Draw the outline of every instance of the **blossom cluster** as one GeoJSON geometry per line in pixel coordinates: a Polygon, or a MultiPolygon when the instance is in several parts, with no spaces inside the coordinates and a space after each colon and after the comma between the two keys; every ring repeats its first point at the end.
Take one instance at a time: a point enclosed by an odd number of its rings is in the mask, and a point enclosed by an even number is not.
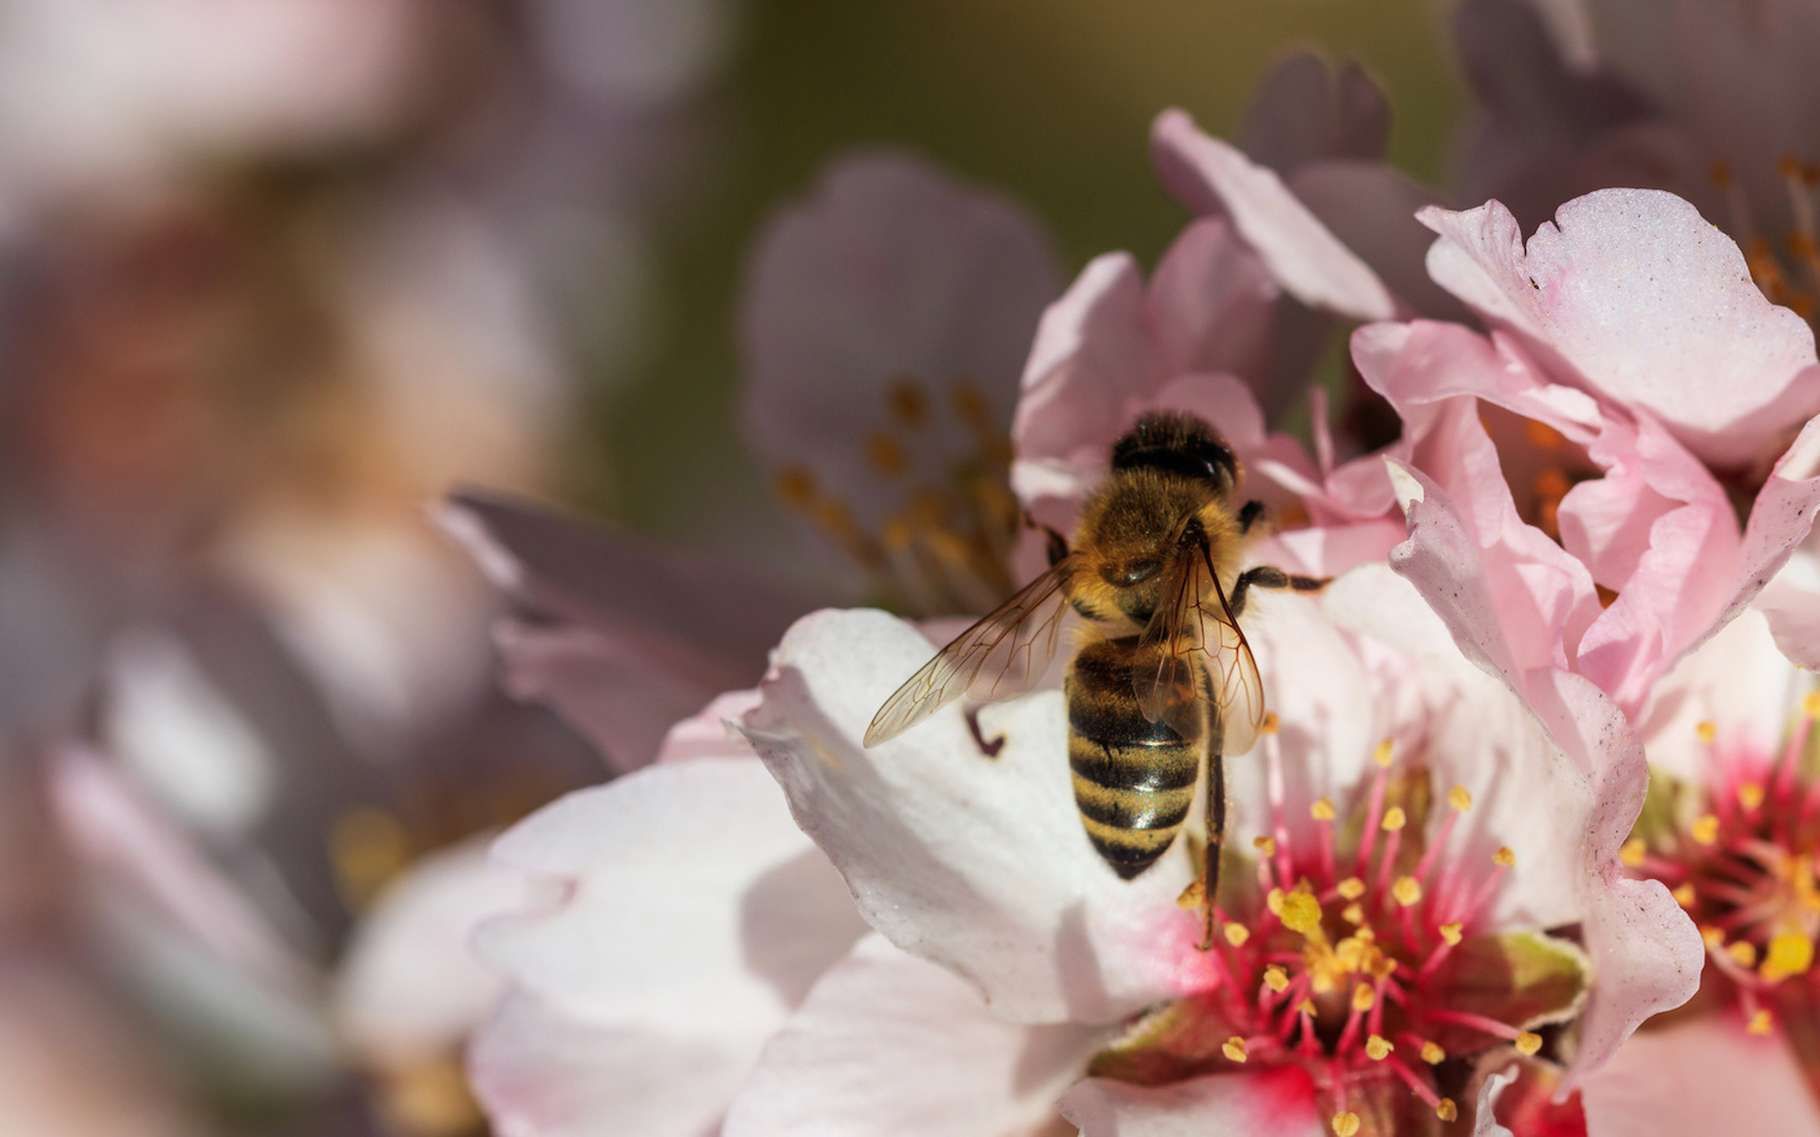
{"type": "Polygon", "coordinates": [[[1149,136],[1156,176],[1186,217],[1155,266],[1109,252],[1064,282],[1042,229],[1010,202],[899,155],[842,160],[756,246],[741,321],[748,434],[788,507],[833,550],[818,599],[738,565],[691,563],[491,494],[453,496],[441,519],[522,613],[500,633],[510,685],[561,712],[623,772],[537,812],[500,838],[493,859],[522,878],[525,901],[481,923],[473,946],[510,990],[469,1054],[474,1090],[502,1134],[949,1134],[1660,1134],[1820,1130],[1820,698],[1803,669],[1820,660],[1820,571],[1811,534],[1820,499],[1820,373],[1811,321],[1820,274],[1809,170],[1779,157],[1778,117],[1721,114],[1728,63],[1798,86],[1813,79],[1782,44],[1812,26],[1794,5],[1679,4],[1644,38],[1627,4],[1467,0],[1459,14],[1462,50],[1483,102],[1451,190],[1421,188],[1383,161],[1387,101],[1360,69],[1298,55],[1265,80],[1238,145],[1167,109],[1149,136]],[[1255,745],[1203,759],[1224,769],[1223,826],[1202,815],[1152,868],[1123,880],[1083,834],[1069,768],[1069,696],[1058,668],[1012,699],[952,704],[876,747],[864,742],[878,706],[948,638],[1042,568],[1049,533],[1070,534],[1122,434],[1155,410],[1192,414],[1218,428],[1268,520],[1243,557],[1328,583],[1252,597],[1242,616],[1269,710],[1255,745]],[[1207,843],[1221,843],[1217,891],[1199,872],[1207,843]],[[1693,74],[1659,62],[1678,52],[1710,66],[1693,74]],[[861,593],[881,608],[816,607],[861,593]]]}

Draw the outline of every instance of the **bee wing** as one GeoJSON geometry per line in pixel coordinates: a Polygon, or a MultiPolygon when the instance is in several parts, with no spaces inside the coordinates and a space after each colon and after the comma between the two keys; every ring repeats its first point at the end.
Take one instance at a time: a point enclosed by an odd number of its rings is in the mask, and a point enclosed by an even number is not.
{"type": "Polygon", "coordinates": [[[1074,558],[1065,558],[962,633],[905,682],[879,709],[866,731],[863,744],[868,747],[892,738],[964,694],[977,701],[993,701],[1024,692],[1039,680],[1060,644],[1066,596],[1065,584],[1074,558]]]}
{"type": "Polygon", "coordinates": [[[1222,755],[1242,754],[1252,747],[1265,718],[1262,682],[1251,649],[1228,604],[1223,587],[1205,549],[1193,542],[1179,543],[1161,585],[1160,602],[1141,638],[1144,646],[1158,648],[1156,666],[1138,669],[1133,680],[1138,703],[1149,722],[1165,722],[1186,738],[1200,731],[1198,702],[1211,695],[1223,723],[1222,755]]]}

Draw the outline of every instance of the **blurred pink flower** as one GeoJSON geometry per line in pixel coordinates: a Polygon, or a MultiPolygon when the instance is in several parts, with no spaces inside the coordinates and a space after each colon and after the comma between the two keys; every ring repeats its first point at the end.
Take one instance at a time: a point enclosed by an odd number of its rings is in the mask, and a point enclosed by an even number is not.
{"type": "Polygon", "coordinates": [[[1229,768],[1233,801],[1227,840],[1256,850],[1255,872],[1229,873],[1222,897],[1223,944],[1198,953],[1199,919],[1176,904],[1193,873],[1188,857],[1167,859],[1135,882],[1117,881],[1082,838],[1060,754],[1066,717],[1054,689],[982,710],[979,729],[1005,748],[987,762],[958,709],[872,751],[858,741],[882,693],[924,659],[929,644],[912,629],[876,613],[820,613],[786,636],[744,729],[785,789],[797,819],[845,877],[869,923],[888,940],[967,979],[999,1020],[1028,1027],[987,1035],[958,1001],[925,999],[917,1013],[888,993],[889,954],[873,942],[818,986],[735,1101],[726,1132],[823,1132],[837,1118],[869,1117],[885,1133],[902,1117],[982,1113],[980,1073],[1014,1067],[1032,1072],[1014,1085],[996,1084],[996,1115],[1033,1129],[1044,1115],[1020,1093],[1091,1075],[1062,1098],[1061,1110],[1089,1136],[1251,1120],[1283,1132],[1346,1131],[1347,1118],[1472,1113],[1422,1060],[1428,1042],[1467,1059],[1534,1051],[1530,1026],[1579,1017],[1575,1073],[1596,1069],[1643,1018],[1685,1000],[1697,981],[1700,943],[1664,888],[1620,879],[1614,856],[1641,799],[1642,758],[1616,709],[1583,681],[1564,684],[1577,715],[1571,738],[1553,741],[1522,705],[1463,659],[1411,589],[1382,568],[1363,568],[1334,585],[1327,609],[1364,622],[1348,633],[1304,597],[1262,597],[1253,635],[1280,728],[1229,768]],[[1549,982],[1488,997],[1476,967],[1519,951],[1549,982]],[[952,1076],[943,1057],[920,1052],[946,1015],[971,1039],[952,1076]],[[1584,957],[1541,931],[1578,922],[1599,981],[1583,1008],[1584,957]],[[882,1090],[903,1067],[930,1071],[910,1104],[882,1090]],[[848,1047],[841,1039],[883,1037],[889,1044],[848,1047]]]}
{"type": "Polygon", "coordinates": [[[1603,191],[1570,203],[1524,248],[1507,213],[1495,203],[1463,215],[1430,210],[1423,219],[1441,234],[1429,258],[1436,277],[1479,309],[1494,328],[1488,337],[1449,324],[1376,324],[1355,334],[1354,358],[1367,382],[1396,406],[1406,425],[1405,454],[1393,471],[1412,536],[1392,557],[1447,621],[1468,653],[1529,698],[1551,698],[1532,678],[1564,669],[1587,676],[1633,715],[1666,669],[1749,603],[1808,535],[1820,497],[1820,424],[1810,424],[1766,474],[1741,535],[1725,488],[1689,448],[1736,456],[1793,434],[1807,412],[1805,389],[1819,381],[1811,334],[1797,318],[1765,301],[1746,281],[1739,252],[1682,201],[1653,191],[1603,191]],[[1524,443],[1499,448],[1481,421],[1486,406],[1514,417],[1524,443]],[[1508,454],[1537,467],[1522,510],[1499,465],[1508,454]]]}
{"type": "Polygon", "coordinates": [[[847,158],[827,169],[810,198],[779,215],[757,241],[748,265],[739,328],[743,373],[741,427],[757,459],[771,472],[783,501],[864,570],[864,584],[923,615],[987,610],[1011,589],[1005,563],[1019,520],[1006,484],[1009,426],[1020,374],[1038,316],[1060,290],[1061,274],[1045,233],[1015,205],[899,155],[874,154],[847,158]]]}

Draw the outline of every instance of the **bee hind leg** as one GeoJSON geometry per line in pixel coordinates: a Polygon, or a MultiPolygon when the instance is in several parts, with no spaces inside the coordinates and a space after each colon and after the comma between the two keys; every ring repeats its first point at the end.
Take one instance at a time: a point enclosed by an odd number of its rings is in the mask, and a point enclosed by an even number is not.
{"type": "Polygon", "coordinates": [[[1198,950],[1209,951],[1214,947],[1217,920],[1216,911],[1226,819],[1226,801],[1223,764],[1216,731],[1215,747],[1209,755],[1206,802],[1206,839],[1203,851],[1202,899],[1204,918],[1204,934],[1198,950]]]}
{"type": "Polygon", "coordinates": [[[1314,577],[1288,573],[1274,566],[1260,565],[1245,570],[1238,577],[1228,601],[1231,612],[1235,618],[1243,612],[1250,588],[1289,589],[1300,592],[1318,591],[1331,581],[1331,577],[1314,577]]]}

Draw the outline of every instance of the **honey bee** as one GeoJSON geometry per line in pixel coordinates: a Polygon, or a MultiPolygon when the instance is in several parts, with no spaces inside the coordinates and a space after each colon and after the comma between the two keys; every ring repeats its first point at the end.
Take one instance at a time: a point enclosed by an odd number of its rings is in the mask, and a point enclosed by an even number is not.
{"type": "Polygon", "coordinates": [[[1049,569],[943,648],[883,704],[864,735],[868,747],[894,737],[964,694],[976,702],[1008,698],[1035,685],[1060,645],[1064,623],[1077,616],[1082,630],[1064,684],[1069,720],[1069,754],[1075,800],[1086,836],[1103,860],[1122,878],[1135,879],[1165,853],[1186,821],[1204,768],[1206,842],[1201,880],[1205,921],[1204,949],[1211,945],[1226,809],[1223,758],[1250,749],[1265,719],[1262,683],[1240,621],[1251,588],[1317,590],[1327,582],[1264,565],[1238,569],[1243,543],[1264,512],[1256,500],[1231,508],[1241,466],[1212,426],[1184,414],[1144,415],[1112,448],[1109,476],[1086,501],[1071,544],[1050,530],[1049,569]]]}

